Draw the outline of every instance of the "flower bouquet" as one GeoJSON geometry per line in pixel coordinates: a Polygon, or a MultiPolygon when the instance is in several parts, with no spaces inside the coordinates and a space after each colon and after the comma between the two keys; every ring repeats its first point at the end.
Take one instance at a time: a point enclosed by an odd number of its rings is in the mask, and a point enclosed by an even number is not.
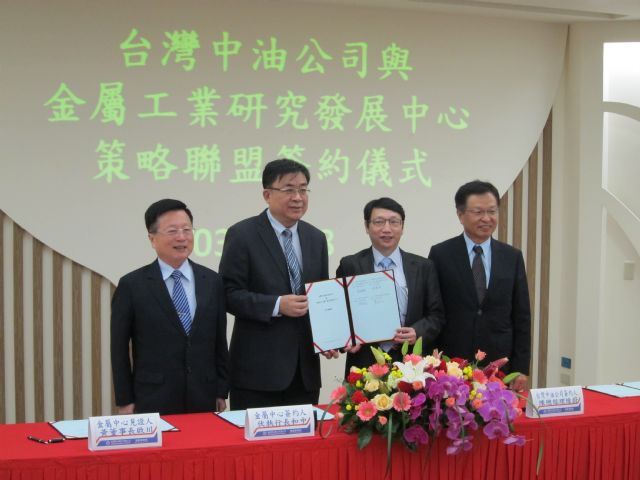
{"type": "Polygon", "coordinates": [[[513,433],[513,421],[521,412],[516,394],[505,387],[518,373],[513,373],[505,377],[498,369],[508,362],[506,358],[491,363],[483,369],[477,365],[486,355],[479,350],[473,362],[457,358],[449,359],[437,350],[425,357],[421,356],[421,339],[414,345],[413,353],[408,353],[408,344],[402,346],[403,362],[391,362],[391,357],[379,348],[371,347],[377,363],[364,368],[353,367],[342,385],[332,392],[330,405],[339,404],[338,420],[340,424],[347,432],[358,432],[358,445],[361,449],[367,446],[375,432],[387,438],[387,468],[390,467],[391,443],[395,440],[401,441],[412,451],[443,433],[450,442],[446,450],[448,454],[455,454],[472,449],[473,435],[479,428],[490,439],[502,438],[505,444],[524,445],[524,437],[513,433]]]}

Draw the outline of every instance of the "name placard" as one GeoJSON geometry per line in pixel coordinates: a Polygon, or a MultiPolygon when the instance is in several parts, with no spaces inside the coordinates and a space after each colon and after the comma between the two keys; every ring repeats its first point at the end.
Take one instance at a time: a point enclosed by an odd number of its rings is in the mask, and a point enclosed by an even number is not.
{"type": "Polygon", "coordinates": [[[530,418],[576,415],[584,413],[584,400],[582,387],[578,386],[568,386],[562,387],[531,389],[529,393],[529,400],[526,407],[526,416],[530,418]]]}
{"type": "Polygon", "coordinates": [[[146,414],[117,415],[94,417],[89,417],[88,432],[88,448],[93,451],[150,447],[162,447],[162,431],[159,427],[160,418],[158,413],[144,413],[146,414]]]}
{"type": "Polygon", "coordinates": [[[261,408],[252,408],[246,410],[245,422],[245,439],[250,440],[262,440],[278,438],[290,438],[312,436],[315,434],[315,422],[312,404],[301,405],[261,408]]]}

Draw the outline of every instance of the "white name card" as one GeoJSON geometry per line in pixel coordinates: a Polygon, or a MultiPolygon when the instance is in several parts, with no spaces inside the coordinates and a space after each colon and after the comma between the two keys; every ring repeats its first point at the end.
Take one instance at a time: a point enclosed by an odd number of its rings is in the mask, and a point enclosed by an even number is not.
{"type": "Polygon", "coordinates": [[[568,386],[562,387],[531,389],[529,393],[529,400],[526,407],[526,416],[530,418],[541,418],[557,416],[577,415],[584,413],[584,400],[582,387],[578,386],[568,386]]]}
{"type": "Polygon", "coordinates": [[[94,417],[89,417],[88,448],[93,451],[150,447],[162,447],[162,431],[159,426],[160,418],[158,413],[148,413],[144,414],[117,415],[94,417]]]}
{"type": "Polygon", "coordinates": [[[311,404],[306,405],[299,405],[275,407],[255,408],[247,409],[245,419],[245,439],[250,440],[262,440],[278,438],[294,438],[299,437],[314,436],[315,432],[315,425],[314,410],[311,404]]]}

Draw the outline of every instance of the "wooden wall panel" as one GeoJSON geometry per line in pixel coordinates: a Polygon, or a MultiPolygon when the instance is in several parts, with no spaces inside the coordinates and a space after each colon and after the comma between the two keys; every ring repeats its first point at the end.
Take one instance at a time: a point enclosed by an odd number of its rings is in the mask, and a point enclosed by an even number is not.
{"type": "Polygon", "coordinates": [[[522,249],[523,205],[523,171],[521,171],[517,177],[513,185],[513,214],[512,237],[512,245],[518,249],[522,249]]]}
{"type": "Polygon", "coordinates": [[[72,317],[72,354],[73,363],[72,372],[73,408],[73,414],[74,418],[83,418],[83,401],[82,394],[83,388],[82,365],[83,360],[82,351],[82,335],[83,331],[82,322],[82,269],[80,265],[74,262],[72,265],[72,317]]]}
{"type": "Polygon", "coordinates": [[[52,299],[53,329],[53,351],[54,373],[53,385],[54,397],[54,410],[55,419],[60,419],[64,418],[64,376],[63,353],[64,349],[63,340],[63,257],[55,251],[52,255],[52,288],[53,292],[52,299]]]}
{"type": "Polygon", "coordinates": [[[15,414],[17,423],[25,422],[25,389],[24,366],[24,314],[23,291],[24,272],[23,271],[23,240],[24,230],[14,223],[13,228],[13,295],[14,317],[13,321],[14,341],[14,383],[13,387],[15,403],[15,414]]]}
{"type": "Polygon", "coordinates": [[[101,354],[102,350],[101,341],[101,289],[102,277],[93,271],[91,277],[91,352],[92,408],[92,412],[102,412],[102,398],[101,385],[102,381],[101,354]]]}
{"type": "Polygon", "coordinates": [[[539,324],[538,385],[544,388],[547,384],[546,373],[547,369],[549,310],[549,288],[550,266],[550,235],[552,166],[552,111],[549,116],[543,131],[542,200],[541,214],[543,219],[541,230],[541,246],[539,312],[539,324]]]}
{"type": "Polygon", "coordinates": [[[34,377],[34,395],[35,421],[44,421],[44,386],[43,329],[43,244],[37,240],[33,239],[32,263],[33,291],[33,327],[34,377]]]}
{"type": "MultiPolygon", "coordinates": [[[[109,288],[112,295],[115,287],[98,274],[90,271],[45,246],[14,223],[0,210],[0,225],[8,224],[10,230],[0,229],[0,299],[13,304],[13,311],[0,307],[0,332],[13,332],[14,354],[8,358],[0,353],[0,423],[63,419],[67,410],[75,418],[83,418],[89,411],[93,416],[115,409],[110,377],[102,378],[111,367],[102,363],[102,331],[108,331],[110,304],[101,294],[102,288],[109,288]],[[34,406],[33,414],[26,412],[25,383],[25,345],[33,345],[33,362],[34,406]],[[32,268],[25,270],[25,242],[32,243],[32,268]],[[44,338],[44,312],[52,322],[52,339],[44,338]],[[51,273],[43,274],[43,256],[45,249],[51,256],[51,273]],[[53,363],[54,378],[44,378],[43,365],[53,363]],[[43,343],[52,341],[51,358],[44,358],[43,343]],[[34,323],[30,339],[25,337],[25,320],[34,323]],[[15,410],[7,410],[6,393],[15,401],[15,410]],[[52,396],[53,405],[47,405],[45,382],[52,396]],[[89,366],[90,379],[83,379],[83,365],[89,366]],[[25,308],[24,299],[33,296],[33,304],[25,308]],[[70,365],[65,365],[65,347],[71,357],[70,365]],[[24,295],[25,284],[34,290],[32,295],[24,295]],[[43,291],[51,292],[49,303],[45,303],[43,291]],[[90,280],[84,284],[88,291],[83,295],[83,277],[90,280]],[[83,346],[83,331],[90,344],[83,346]],[[46,411],[53,412],[53,418],[45,418],[46,411]],[[71,386],[69,396],[65,392],[65,385],[71,386]],[[13,270],[13,281],[5,281],[9,276],[13,270]],[[103,399],[110,399],[111,405],[104,405],[103,399]],[[64,343],[69,331],[68,346],[64,343]],[[24,318],[31,313],[34,318],[24,318]],[[12,254],[8,258],[5,249],[12,254]]],[[[549,279],[551,184],[551,135],[552,117],[549,116],[540,144],[534,149],[527,163],[501,199],[497,237],[522,249],[526,260],[535,329],[539,345],[532,361],[536,375],[535,386],[546,386],[549,279]]]]}

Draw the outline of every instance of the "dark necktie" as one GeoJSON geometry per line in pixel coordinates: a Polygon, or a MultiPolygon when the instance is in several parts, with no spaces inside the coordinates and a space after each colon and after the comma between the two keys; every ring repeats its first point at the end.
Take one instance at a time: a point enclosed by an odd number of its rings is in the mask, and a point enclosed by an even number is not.
{"type": "Polygon", "coordinates": [[[187,296],[183,287],[181,279],[183,275],[179,270],[175,270],[171,275],[174,281],[174,285],[172,295],[172,299],[181,322],[187,335],[190,333],[192,322],[187,296]]]}
{"type": "Polygon", "coordinates": [[[472,264],[472,271],[477,295],[479,303],[482,303],[486,293],[486,274],[484,266],[482,260],[483,250],[480,245],[476,245],[472,248],[475,253],[472,264]]]}
{"type": "Polygon", "coordinates": [[[302,291],[302,278],[300,265],[297,257],[294,251],[292,241],[292,233],[288,228],[282,231],[283,239],[283,246],[289,272],[291,286],[293,294],[300,294],[302,291]]]}

